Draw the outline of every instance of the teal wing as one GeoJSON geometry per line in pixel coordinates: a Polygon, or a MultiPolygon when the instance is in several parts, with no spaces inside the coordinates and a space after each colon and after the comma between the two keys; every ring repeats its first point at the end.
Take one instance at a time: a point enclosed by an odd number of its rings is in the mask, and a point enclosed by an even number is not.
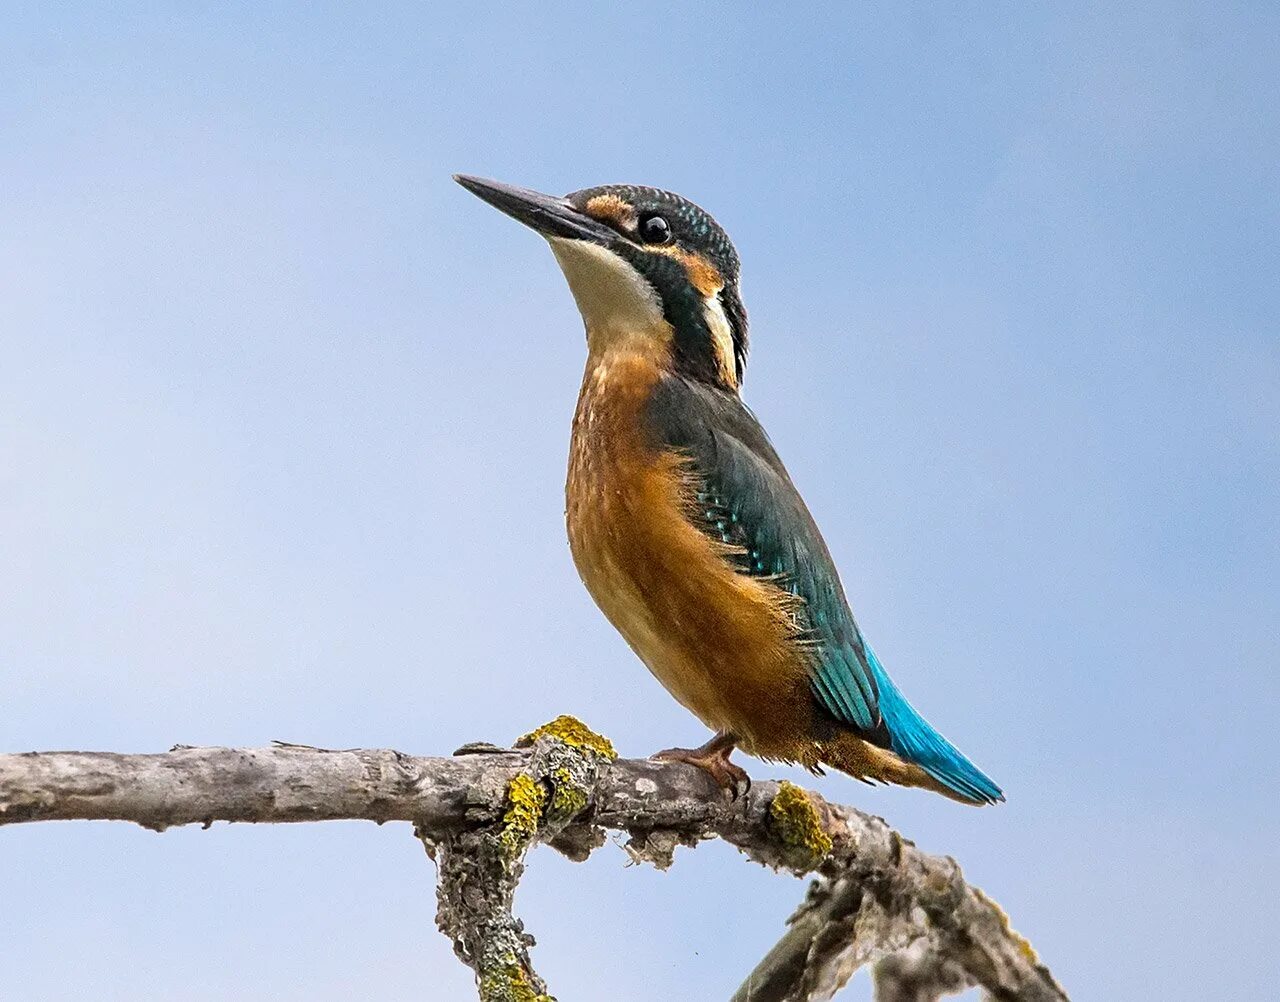
{"type": "Polygon", "coordinates": [[[673,376],[664,379],[650,406],[651,426],[661,445],[688,455],[700,482],[701,529],[743,549],[737,561],[743,573],[772,577],[802,600],[803,635],[814,643],[817,654],[813,671],[813,689],[820,702],[839,720],[871,735],[881,728],[879,693],[864,641],[850,612],[832,559],[815,522],[759,423],[737,396],[673,376]]]}
{"type": "Polygon", "coordinates": [[[817,526],[758,421],[736,395],[670,374],[660,382],[648,409],[649,428],[657,446],[686,454],[698,479],[699,527],[707,534],[740,548],[733,558],[743,573],[769,577],[801,599],[799,635],[812,646],[812,689],[818,703],[838,721],[869,740],[918,765],[961,796],[981,804],[1004,798],[999,788],[919,715],[902,695],[864,639],[848,605],[833,561],[817,526]]]}

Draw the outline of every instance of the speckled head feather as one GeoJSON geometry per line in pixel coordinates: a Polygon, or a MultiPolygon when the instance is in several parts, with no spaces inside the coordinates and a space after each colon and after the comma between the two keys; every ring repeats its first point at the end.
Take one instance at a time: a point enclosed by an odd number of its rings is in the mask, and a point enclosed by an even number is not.
{"type": "Polygon", "coordinates": [[[567,201],[588,216],[615,229],[625,239],[611,248],[640,272],[659,294],[666,318],[674,330],[673,351],[676,368],[693,377],[709,383],[729,383],[735,390],[743,379],[748,348],[747,314],[739,291],[740,259],[726,232],[706,210],[678,194],[647,186],[619,184],[590,187],[565,196],[567,201]],[[661,244],[647,243],[642,236],[645,223],[658,215],[670,226],[670,240],[661,244]],[[721,359],[718,340],[724,338],[727,358],[721,359]],[[708,316],[708,302],[714,307],[708,316]]]}

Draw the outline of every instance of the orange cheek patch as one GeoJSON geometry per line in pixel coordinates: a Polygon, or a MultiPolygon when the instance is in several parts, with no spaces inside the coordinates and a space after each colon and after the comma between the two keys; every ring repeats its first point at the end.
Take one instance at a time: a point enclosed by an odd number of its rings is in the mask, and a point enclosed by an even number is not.
{"type": "Polygon", "coordinates": [[[633,207],[618,196],[613,194],[597,195],[586,202],[585,209],[587,214],[598,220],[613,223],[619,227],[633,228],[635,224],[635,213],[633,207]]]}
{"type": "Polygon", "coordinates": [[[706,298],[714,296],[724,287],[724,279],[720,272],[709,260],[699,253],[687,251],[677,247],[650,247],[649,249],[677,260],[684,268],[693,287],[706,298]]]}
{"type": "Polygon", "coordinates": [[[717,268],[700,254],[685,254],[683,262],[689,276],[691,284],[705,297],[709,298],[719,293],[724,285],[724,280],[717,268]]]}

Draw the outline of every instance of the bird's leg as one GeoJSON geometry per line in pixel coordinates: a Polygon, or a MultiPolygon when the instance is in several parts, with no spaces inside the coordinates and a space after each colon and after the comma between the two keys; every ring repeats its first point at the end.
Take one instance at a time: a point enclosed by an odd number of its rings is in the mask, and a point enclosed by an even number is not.
{"type": "Polygon", "coordinates": [[[705,770],[722,789],[730,790],[736,797],[740,787],[743,794],[750,789],[751,781],[745,770],[730,761],[729,757],[736,746],[736,736],[721,730],[702,746],[696,749],[672,748],[657,752],[650,757],[658,760],[683,762],[705,770]]]}

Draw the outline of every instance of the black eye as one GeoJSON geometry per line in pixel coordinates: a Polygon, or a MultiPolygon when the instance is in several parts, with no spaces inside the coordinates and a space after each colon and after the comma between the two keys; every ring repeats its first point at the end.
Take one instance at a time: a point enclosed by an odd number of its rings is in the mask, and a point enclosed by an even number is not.
{"type": "Polygon", "coordinates": [[[662,215],[650,215],[640,220],[639,231],[640,236],[644,243],[659,244],[667,243],[671,238],[671,230],[668,222],[662,215]]]}

